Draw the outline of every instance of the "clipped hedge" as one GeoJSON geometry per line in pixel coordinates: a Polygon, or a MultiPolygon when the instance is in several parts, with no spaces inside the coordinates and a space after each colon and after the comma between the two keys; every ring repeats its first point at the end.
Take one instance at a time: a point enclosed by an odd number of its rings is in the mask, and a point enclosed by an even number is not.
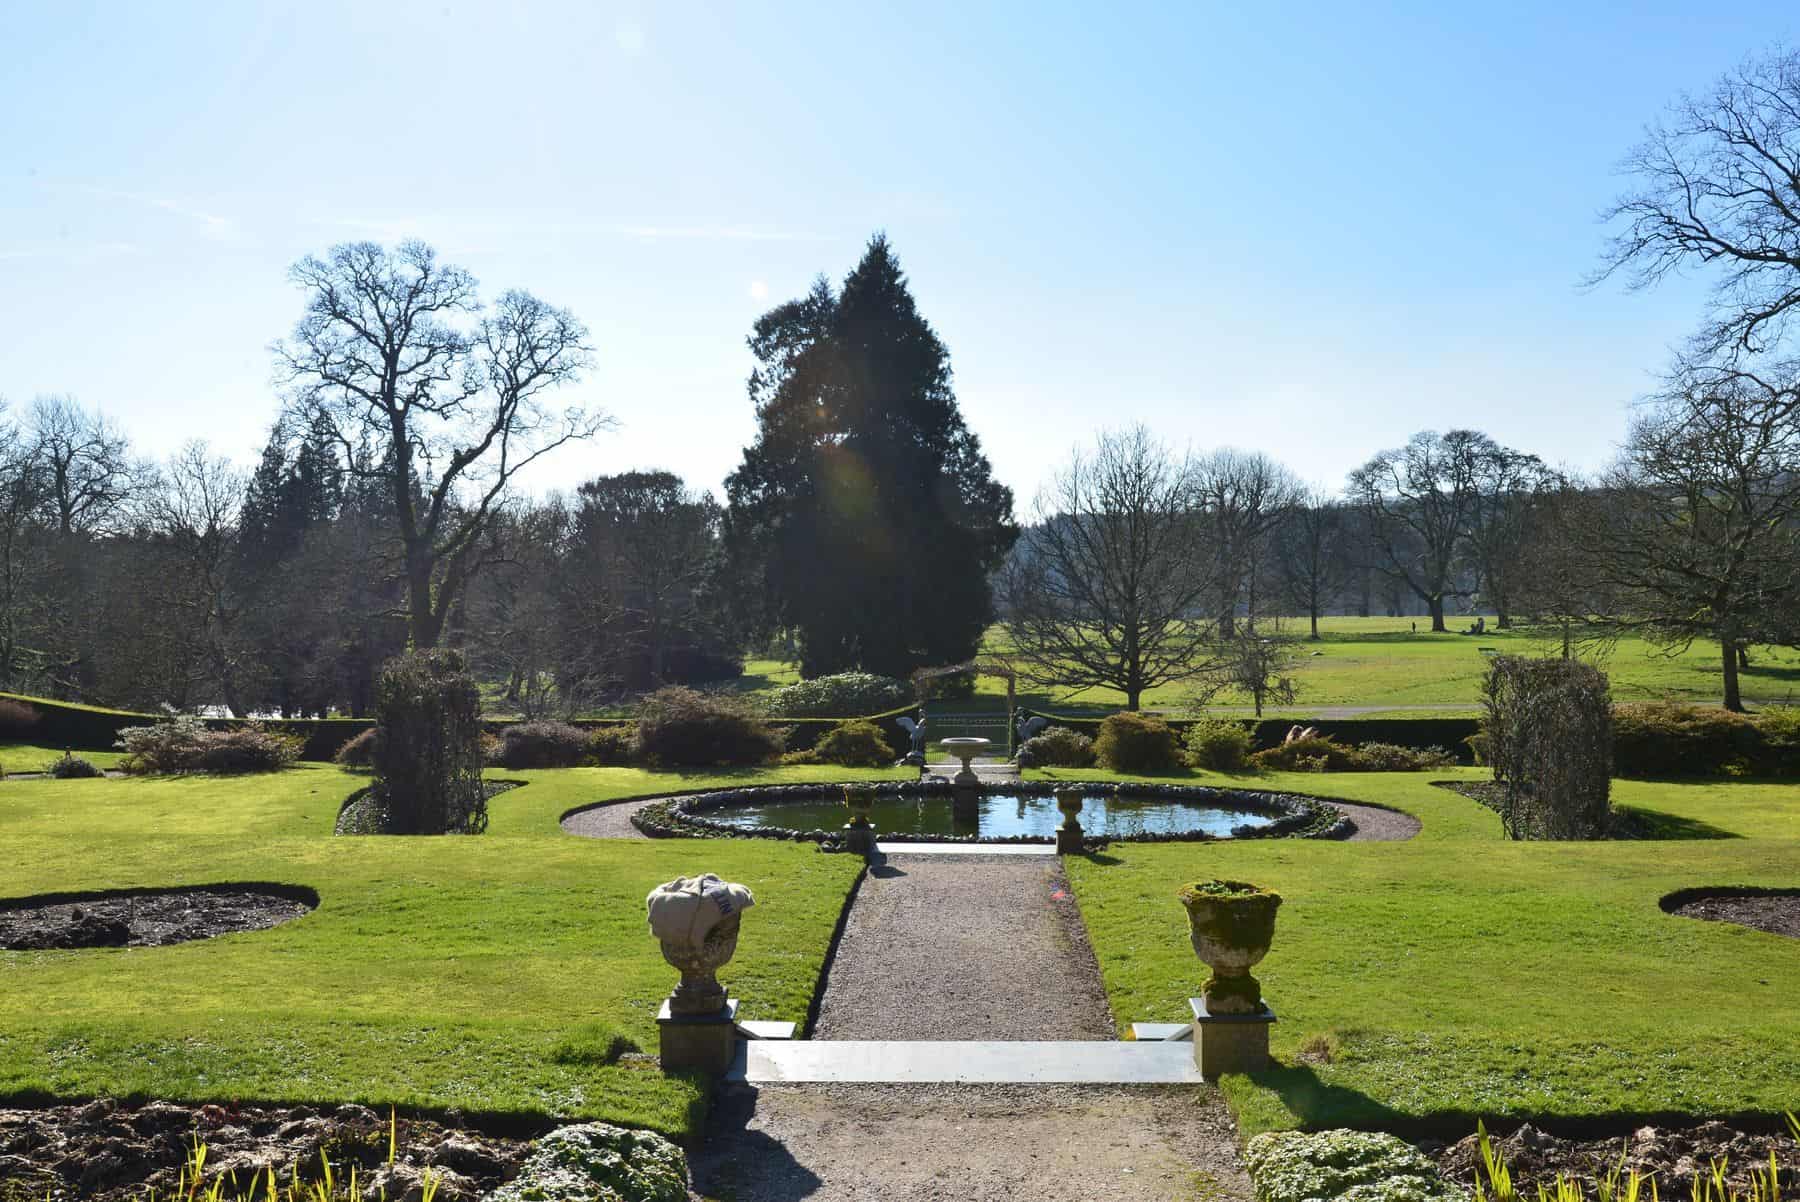
{"type": "MultiPolygon", "coordinates": [[[[1473,762],[1466,740],[1480,733],[1479,721],[1474,718],[1428,718],[1406,719],[1357,718],[1337,719],[1297,719],[1290,717],[1272,717],[1260,719],[1227,719],[1241,722],[1250,730],[1253,749],[1264,750],[1281,745],[1291,729],[1297,725],[1313,728],[1320,734],[1344,744],[1383,743],[1420,750],[1454,748],[1461,763],[1473,762]]],[[[1095,738],[1104,718],[1062,715],[1020,707],[1020,715],[1035,715],[1095,738]]],[[[1181,740],[1194,725],[1222,720],[1214,716],[1174,717],[1160,715],[1181,740]]]]}

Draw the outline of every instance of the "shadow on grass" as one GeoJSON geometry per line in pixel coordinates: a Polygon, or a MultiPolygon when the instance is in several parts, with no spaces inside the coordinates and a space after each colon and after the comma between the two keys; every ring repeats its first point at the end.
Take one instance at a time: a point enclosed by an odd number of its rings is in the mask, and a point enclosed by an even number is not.
{"type": "Polygon", "coordinates": [[[1651,841],[1670,840],[1714,840],[1743,838],[1740,834],[1696,819],[1627,805],[1616,805],[1615,811],[1625,822],[1632,838],[1651,841]]]}

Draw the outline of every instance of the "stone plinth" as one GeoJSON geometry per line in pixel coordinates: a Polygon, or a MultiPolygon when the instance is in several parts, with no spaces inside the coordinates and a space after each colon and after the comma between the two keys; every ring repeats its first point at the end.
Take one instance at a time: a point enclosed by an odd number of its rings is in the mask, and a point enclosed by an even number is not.
{"type": "Polygon", "coordinates": [[[1189,998],[1194,1017],[1194,1062],[1205,1081],[1214,1082],[1224,1073],[1255,1073],[1269,1066],[1269,1027],[1277,1021],[1275,1013],[1264,1002],[1257,1013],[1210,1015],[1204,998],[1189,998]]]}
{"type": "Polygon", "coordinates": [[[875,829],[866,822],[860,824],[853,822],[842,827],[843,843],[846,851],[867,858],[875,854],[878,840],[875,829]]]}
{"type": "Polygon", "coordinates": [[[731,1069],[736,1051],[738,999],[728,999],[723,1009],[714,1014],[694,1015],[673,1013],[667,999],[663,1002],[657,1017],[660,1039],[660,1063],[664,1071],[698,1070],[722,1075],[731,1069]]]}

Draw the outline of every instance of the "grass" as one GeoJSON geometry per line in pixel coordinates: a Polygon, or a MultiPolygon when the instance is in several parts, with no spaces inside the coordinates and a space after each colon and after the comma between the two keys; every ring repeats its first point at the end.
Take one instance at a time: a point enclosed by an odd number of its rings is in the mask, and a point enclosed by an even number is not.
{"type": "MultiPolygon", "coordinates": [[[[1492,647],[1504,653],[1536,655],[1556,652],[1561,647],[1553,634],[1529,630],[1499,631],[1491,629],[1479,636],[1428,632],[1428,619],[1332,617],[1320,620],[1321,641],[1296,644],[1297,713],[1324,707],[1375,707],[1382,716],[1450,716],[1475,713],[1486,659],[1479,648],[1492,647]],[[1451,707],[1437,712],[1405,709],[1414,706],[1451,707]]],[[[1672,657],[1636,637],[1621,640],[1603,665],[1611,676],[1615,701],[1670,699],[1717,704],[1721,690],[1717,648],[1698,645],[1672,657]]],[[[1752,666],[1741,675],[1744,700],[1757,705],[1800,700],[1800,652],[1777,647],[1751,650],[1752,666]]],[[[1100,688],[1073,695],[1021,686],[1020,701],[1035,708],[1080,712],[1121,707],[1124,695],[1100,688]]],[[[763,659],[749,663],[739,688],[752,694],[796,680],[793,665],[763,659]]],[[[1190,707],[1191,686],[1173,683],[1150,690],[1142,700],[1146,708],[1184,709],[1190,707]]],[[[978,676],[975,705],[991,706],[1006,694],[1004,679],[978,676]]],[[[982,650],[1001,656],[1010,649],[1002,628],[990,629],[982,650]]],[[[1247,706],[1248,698],[1227,693],[1213,699],[1217,707],[1247,706]]],[[[1287,618],[1282,629],[1304,637],[1306,623],[1287,618]]],[[[1452,630],[1466,627],[1472,618],[1450,619],[1452,630]]]]}
{"type": "MultiPolygon", "coordinates": [[[[27,743],[2,743],[0,747],[0,769],[7,773],[39,772],[64,755],[64,748],[27,743]]],[[[78,750],[72,753],[103,769],[115,768],[124,757],[124,753],[116,750],[78,750]]]]}
{"type": "MultiPolygon", "coordinates": [[[[704,787],[741,778],[734,774],[676,776],[615,768],[515,774],[529,783],[496,798],[491,833],[479,838],[329,838],[337,807],[361,779],[334,768],[310,764],[275,776],[0,782],[0,880],[7,895],[248,880],[308,885],[321,895],[320,909],[291,925],[170,947],[0,954],[0,1098],[150,1096],[189,1101],[325,1102],[348,1099],[406,1109],[597,1118],[689,1137],[704,1105],[696,1080],[663,1076],[652,1061],[608,1056],[618,1041],[655,1051],[654,1010],[675,979],[644,927],[643,897],[656,882],[707,869],[747,883],[765,903],[747,916],[739,957],[723,975],[748,1017],[803,1021],[857,863],[805,847],[756,841],[638,842],[586,840],[561,835],[555,819],[571,805],[618,796],[704,787]]],[[[769,778],[851,775],[843,770],[790,769],[769,778]]]]}
{"type": "Polygon", "coordinates": [[[1224,1085],[1246,1135],[1272,1128],[1352,1125],[1408,1132],[1466,1135],[1480,1116],[1606,1125],[1660,1113],[1701,1117],[1777,1114],[1800,1101],[1800,961],[1792,941],[1730,924],[1702,922],[1662,913],[1657,900],[1675,889],[1713,883],[1793,887],[1800,875],[1800,789],[1768,783],[1619,782],[1616,795],[1624,803],[1739,836],[1681,843],[1518,844],[1502,840],[1495,816],[1414,774],[1252,777],[1267,787],[1296,788],[1397,806],[1424,820],[1421,836],[1401,844],[1262,843],[1123,846],[1067,863],[1118,1021],[1183,1019],[1205,973],[1189,947],[1176,889],[1189,880],[1218,876],[1250,880],[1284,894],[1273,951],[1256,972],[1280,1018],[1272,1041],[1279,1067],[1255,1078],[1229,1077],[1224,1085]],[[1298,1060],[1301,1045],[1330,1049],[1329,1063],[1298,1060]]]}

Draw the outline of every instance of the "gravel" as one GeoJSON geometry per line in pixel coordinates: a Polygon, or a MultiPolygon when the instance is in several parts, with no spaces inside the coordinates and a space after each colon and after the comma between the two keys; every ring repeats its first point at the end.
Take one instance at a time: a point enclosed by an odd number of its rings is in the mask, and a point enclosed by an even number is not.
{"type": "Polygon", "coordinates": [[[1054,1085],[794,1085],[751,1087],[739,1085],[722,1091],[710,1116],[708,1141],[689,1161],[699,1194],[740,1202],[844,1202],[882,1198],[883,1202],[1108,1199],[1123,1202],[1166,1202],[1170,1199],[1248,1200],[1252,1191],[1237,1156],[1235,1126],[1217,1090],[1199,1087],[1113,1087],[1054,1085]]]}
{"type": "Polygon", "coordinates": [[[574,835],[592,838],[647,838],[644,834],[631,824],[631,815],[643,807],[661,799],[651,798],[621,801],[579,811],[564,818],[561,824],[563,830],[574,835]]]}
{"type": "Polygon", "coordinates": [[[874,1040],[1105,1040],[1117,1037],[1094,956],[1058,858],[896,854],[872,865],[857,894],[829,973],[814,1038],[874,1040]]]}
{"type": "Polygon", "coordinates": [[[1408,814],[1382,807],[1325,799],[1350,819],[1356,828],[1346,841],[1404,841],[1415,837],[1423,827],[1420,820],[1408,814]]]}

